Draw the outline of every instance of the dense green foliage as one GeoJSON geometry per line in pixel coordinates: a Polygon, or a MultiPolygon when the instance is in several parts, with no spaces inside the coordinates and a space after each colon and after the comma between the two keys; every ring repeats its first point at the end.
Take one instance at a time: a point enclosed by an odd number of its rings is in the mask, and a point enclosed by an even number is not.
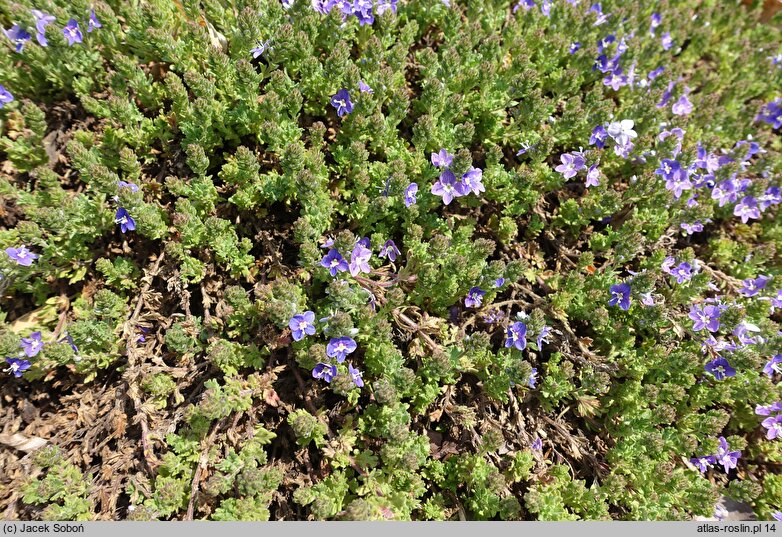
{"type": "MultiPolygon", "coordinates": [[[[19,52],[1,35],[0,84],[14,96],[0,110],[0,250],[0,343],[1,356],[29,361],[30,369],[0,379],[7,421],[19,427],[26,397],[47,409],[23,431],[51,442],[32,458],[37,471],[3,483],[19,517],[50,519],[331,519],[676,520],[713,515],[721,495],[747,503],[762,520],[782,510],[782,437],[763,424],[782,410],[755,411],[782,400],[782,373],[772,358],[782,352],[782,218],[771,200],[757,216],[739,217],[746,196],[772,200],[782,172],[780,126],[758,117],[782,88],[780,19],[760,25],[756,9],[718,0],[604,1],[597,11],[583,1],[553,0],[549,14],[502,0],[404,0],[367,23],[334,9],[324,15],[303,0],[284,6],[277,0],[43,0],[0,3],[2,27],[17,23],[34,35],[19,52]],[[44,420],[75,420],[65,407],[86,391],[118,414],[90,423],[108,437],[98,450],[79,437],[56,436],[44,420]],[[485,190],[445,200],[431,191],[446,172],[431,159],[444,148],[454,157],[448,167],[457,178],[479,168],[485,190]],[[559,170],[561,156],[580,149],[599,170],[599,184],[584,185],[585,168],[567,179],[559,170]],[[329,271],[320,261],[334,248],[350,263],[366,236],[370,270],[329,271]],[[691,185],[677,195],[659,171],[661,159],[675,159],[691,172],[691,185]],[[613,132],[602,149],[590,144],[593,128],[633,120],[632,148],[613,132]],[[613,88],[594,64],[602,49],[610,61],[620,45],[625,82],[613,88]],[[690,458],[720,454],[720,438],[741,455],[727,473],[718,460],[702,473],[690,458]],[[719,329],[699,329],[690,312],[710,304],[720,309],[719,329]],[[61,28],[70,18],[78,19],[84,39],[70,46],[61,28]],[[32,8],[55,16],[39,45],[32,8]],[[345,362],[334,359],[332,343],[342,337],[357,343],[345,362]],[[312,311],[314,332],[296,336],[292,317],[312,311]],[[723,205],[716,192],[746,178],[741,195],[723,205]],[[339,116],[331,97],[348,90],[353,109],[339,116]],[[612,286],[628,283],[629,307],[612,302],[612,286]],[[20,357],[36,330],[42,333],[43,349],[20,357]],[[38,257],[28,266],[17,259],[22,244],[38,257]],[[713,373],[718,353],[736,374],[713,373]],[[390,239],[401,253],[377,255],[390,239]],[[86,29],[91,8],[102,27],[86,29]],[[136,229],[126,229],[119,208],[132,218],[136,229]],[[411,182],[419,185],[415,203],[408,198],[411,182]],[[337,368],[333,379],[323,378],[324,366],[337,368]]],[[[2,459],[9,469],[23,456],[8,448],[2,459]]]]}

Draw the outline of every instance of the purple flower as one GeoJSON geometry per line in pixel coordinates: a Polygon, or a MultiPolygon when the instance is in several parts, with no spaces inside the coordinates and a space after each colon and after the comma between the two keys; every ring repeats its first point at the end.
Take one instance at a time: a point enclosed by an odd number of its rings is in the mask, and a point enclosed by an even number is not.
{"type": "Polygon", "coordinates": [[[501,277],[499,278],[497,278],[494,282],[494,286],[497,288],[502,287],[502,284],[503,286],[505,282],[505,278],[501,277]]]}
{"type": "Polygon", "coordinates": [[[21,346],[24,352],[27,357],[35,357],[43,348],[44,344],[42,340],[41,332],[32,332],[28,338],[21,338],[21,346]]]}
{"type": "Polygon", "coordinates": [[[538,450],[538,451],[542,450],[542,440],[540,437],[536,437],[534,441],[532,442],[531,447],[534,450],[538,450]]]}
{"type": "MultiPolygon", "coordinates": [[[[776,186],[772,186],[767,189],[763,195],[758,198],[761,212],[773,205],[779,205],[782,201],[782,189],[776,186]]],[[[0,95],[0,101],[3,97],[0,95]]],[[[0,94],[3,93],[0,90],[0,94]]]]}
{"type": "Polygon", "coordinates": [[[356,342],[352,338],[345,336],[337,338],[332,338],[327,345],[327,356],[336,358],[339,363],[343,362],[348,354],[350,354],[356,350],[357,346],[356,342]]]}
{"type": "Polygon", "coordinates": [[[92,10],[91,8],[88,22],[88,26],[87,30],[89,34],[91,32],[95,29],[102,28],[102,24],[97,19],[93,8],[92,10]]]}
{"type": "Polygon", "coordinates": [[[17,53],[21,53],[24,47],[25,43],[31,39],[31,35],[17,24],[14,24],[9,31],[4,29],[4,32],[8,39],[12,41],[15,45],[15,50],[17,53]]]}
{"type": "Polygon", "coordinates": [[[651,81],[658,77],[664,72],[665,68],[661,66],[649,72],[647,76],[648,80],[651,81]]]}
{"type": "Polygon", "coordinates": [[[677,160],[671,159],[662,159],[659,166],[654,173],[661,176],[666,179],[669,179],[673,177],[675,172],[682,170],[682,166],[677,160]]]}
{"type": "Polygon", "coordinates": [[[774,130],[782,127],[782,99],[775,99],[775,100],[764,105],[755,119],[757,121],[762,121],[771,125],[774,130]]]}
{"type": "Polygon", "coordinates": [[[329,269],[331,276],[336,276],[338,271],[345,271],[349,270],[348,263],[336,249],[332,248],[321,261],[321,266],[329,269]]]}
{"type": "Polygon", "coordinates": [[[782,374],[782,354],[777,354],[770,359],[765,365],[762,371],[765,374],[771,378],[775,373],[782,374]]]}
{"type": "Polygon", "coordinates": [[[766,438],[772,440],[778,438],[782,439],[782,414],[772,417],[767,418],[761,422],[761,425],[768,430],[766,438]]]}
{"type": "Polygon", "coordinates": [[[569,52],[571,55],[576,53],[581,47],[581,43],[579,42],[572,42],[569,48],[569,52]]]}
{"type": "Polygon", "coordinates": [[[750,278],[743,280],[743,287],[739,291],[743,296],[747,297],[751,297],[755,296],[762,290],[766,287],[767,283],[771,278],[762,275],[755,279],[750,278]]]}
{"type": "Polygon", "coordinates": [[[439,179],[432,187],[431,192],[436,195],[441,196],[445,205],[448,205],[455,197],[464,196],[467,192],[465,183],[457,182],[453,173],[449,170],[445,170],[440,175],[439,179]]]}
{"type": "Polygon", "coordinates": [[[357,243],[351,254],[351,260],[349,265],[349,269],[352,276],[357,276],[360,272],[369,273],[371,272],[371,268],[368,263],[368,262],[372,255],[371,251],[361,243],[357,243]]]}
{"type": "Polygon", "coordinates": [[[338,116],[341,117],[352,112],[353,110],[353,104],[350,99],[349,92],[345,89],[340,89],[331,99],[331,105],[336,109],[338,116]]]}
{"type": "Polygon", "coordinates": [[[76,346],[72,337],[71,335],[66,332],[64,337],[58,340],[58,343],[67,342],[68,342],[71,347],[76,355],[78,356],[79,354],[79,350],[77,346],[76,346]]]}
{"type": "Polygon", "coordinates": [[[312,372],[312,376],[317,379],[322,379],[329,383],[337,374],[337,370],[336,366],[323,363],[318,363],[314,368],[312,372]]]}
{"type": "Polygon", "coordinates": [[[693,224],[685,223],[680,224],[681,229],[688,235],[692,235],[694,233],[698,232],[702,232],[704,228],[703,224],[699,221],[695,221],[693,224]]]}
{"type": "Polygon", "coordinates": [[[776,402],[770,405],[756,405],[755,414],[760,415],[768,416],[773,412],[782,411],[782,402],[776,402]]]}
{"type": "Polygon", "coordinates": [[[517,151],[516,156],[521,156],[527,153],[533,146],[527,143],[521,143],[521,148],[517,151]]]}
{"type": "Polygon", "coordinates": [[[670,274],[676,278],[677,283],[681,284],[682,283],[687,282],[691,280],[693,276],[693,272],[692,265],[686,262],[682,262],[676,267],[671,270],[670,274]]]}
{"type": "Polygon", "coordinates": [[[532,368],[531,371],[528,382],[528,386],[532,389],[536,388],[537,375],[538,373],[536,368],[532,368]]]}
{"type": "Polygon", "coordinates": [[[597,164],[594,164],[590,166],[586,175],[586,180],[585,187],[596,186],[600,186],[600,181],[599,179],[600,175],[600,171],[597,164]]]}
{"type": "Polygon", "coordinates": [[[336,4],[336,0],[311,0],[311,5],[315,11],[321,14],[328,14],[336,4]]]}
{"type": "Polygon", "coordinates": [[[612,71],[604,78],[603,83],[606,86],[610,87],[616,91],[622,87],[628,85],[629,81],[628,76],[623,74],[623,70],[621,67],[617,67],[612,71]]]}
{"type": "Polygon", "coordinates": [[[664,50],[670,50],[673,46],[673,40],[669,31],[662,35],[661,42],[664,50]]]}
{"type": "MultiPolygon", "coordinates": [[[[146,342],[146,338],[145,337],[147,333],[148,335],[149,330],[150,329],[145,327],[139,326],[137,324],[137,328],[140,332],[136,340],[137,343],[142,343],[146,342]]],[[[78,352],[77,349],[76,352],[78,352]]]]}
{"type": "Polygon", "coordinates": [[[482,182],[482,170],[472,167],[462,176],[461,181],[465,186],[465,194],[469,193],[470,191],[479,196],[481,192],[485,192],[485,188],[482,182]]]}
{"type": "Polygon", "coordinates": [[[344,15],[353,15],[358,19],[360,27],[361,26],[374,23],[373,4],[372,0],[353,0],[352,2],[349,0],[342,0],[342,11],[344,15]]]}
{"type": "Polygon", "coordinates": [[[705,473],[716,461],[713,455],[705,456],[691,458],[690,461],[691,463],[698,468],[701,473],[705,473]]]}
{"type": "Polygon", "coordinates": [[[616,41],[615,35],[611,34],[599,40],[598,40],[597,44],[598,52],[603,53],[605,48],[612,43],[616,41]]]}
{"type": "Polygon", "coordinates": [[[693,330],[697,332],[702,330],[705,328],[711,332],[717,332],[719,329],[720,323],[719,319],[721,312],[719,308],[715,306],[709,305],[702,307],[698,305],[692,305],[688,317],[694,321],[693,330]]]}
{"type": "Polygon", "coordinates": [[[389,239],[383,245],[380,250],[379,257],[387,257],[393,263],[396,259],[397,255],[402,254],[395,244],[394,241],[389,239]]]}
{"type": "Polygon", "coordinates": [[[18,358],[6,358],[6,362],[10,365],[5,371],[10,372],[17,378],[22,377],[24,371],[28,370],[31,366],[30,362],[26,360],[18,358]]]}
{"type": "Polygon", "coordinates": [[[751,196],[745,196],[733,209],[733,215],[741,217],[741,221],[746,224],[751,217],[755,221],[760,218],[760,210],[758,207],[758,202],[751,196]]]}
{"type": "Polygon", "coordinates": [[[306,311],[303,313],[294,315],[290,320],[288,325],[292,332],[292,336],[295,341],[300,341],[307,335],[315,335],[315,329],[314,324],[315,316],[313,311],[306,311]]]}
{"type": "Polygon", "coordinates": [[[504,314],[501,310],[497,309],[490,309],[482,316],[482,320],[486,323],[492,325],[490,324],[495,324],[500,322],[504,318],[504,314]]]}
{"type": "Polygon", "coordinates": [[[679,199],[682,195],[684,190],[688,190],[692,189],[692,184],[689,179],[687,171],[681,168],[672,172],[671,176],[666,181],[666,189],[672,191],[675,199],[679,199]]]}
{"type": "Polygon", "coordinates": [[[720,444],[717,454],[715,456],[716,462],[723,465],[726,472],[727,472],[732,468],[736,468],[738,459],[741,455],[740,451],[730,451],[726,440],[723,436],[719,438],[720,444]]]}
{"type": "Polygon", "coordinates": [[[650,28],[650,32],[653,36],[655,30],[661,23],[662,18],[660,14],[658,13],[653,13],[651,16],[650,28]]]}
{"type": "Polygon", "coordinates": [[[13,101],[14,101],[14,97],[4,86],[0,84],[0,109],[4,108],[4,105],[13,101]]]}
{"type": "Polygon", "coordinates": [[[714,376],[716,380],[720,381],[727,377],[732,377],[736,375],[736,370],[730,366],[729,362],[723,357],[717,357],[717,358],[707,363],[704,368],[706,372],[710,373],[714,376]]]}
{"type": "Polygon", "coordinates": [[[651,292],[649,292],[641,295],[641,303],[646,306],[654,306],[655,302],[651,292]]]}
{"type": "Polygon", "coordinates": [[[73,46],[74,43],[82,43],[83,39],[82,33],[76,20],[72,18],[68,22],[63,29],[63,33],[66,39],[68,40],[69,46],[73,46]]]}
{"type": "Polygon", "coordinates": [[[122,180],[120,180],[116,183],[118,184],[118,188],[122,189],[123,188],[129,188],[131,192],[136,193],[134,192],[138,192],[139,188],[137,185],[131,182],[126,182],[122,180]]]}
{"type": "Polygon", "coordinates": [[[453,160],[453,156],[446,149],[442,149],[437,153],[431,153],[431,160],[432,164],[436,167],[447,167],[451,165],[453,160]]]}
{"type": "Polygon", "coordinates": [[[626,283],[621,283],[623,284],[612,285],[609,290],[611,294],[611,298],[608,303],[611,306],[615,306],[618,304],[621,309],[625,311],[629,310],[630,306],[631,289],[630,285],[626,283]]]}
{"type": "Polygon", "coordinates": [[[773,519],[778,521],[782,521],[782,511],[778,511],[776,512],[772,512],[771,515],[773,519]]]}
{"type": "Polygon", "coordinates": [[[603,148],[605,144],[608,134],[604,126],[598,124],[593,130],[590,137],[589,142],[590,145],[595,145],[599,148],[603,148]]]}
{"type": "Polygon", "coordinates": [[[761,331],[761,329],[755,325],[744,320],[743,320],[735,328],[732,333],[738,340],[741,345],[749,345],[764,341],[762,337],[758,336],[758,338],[747,335],[751,332],[757,333],[761,331]]]}
{"type": "Polygon", "coordinates": [[[542,349],[543,343],[548,343],[547,337],[551,334],[552,328],[544,325],[538,335],[536,340],[538,349],[542,349]]]}
{"type": "Polygon", "coordinates": [[[256,42],[256,46],[251,49],[250,50],[253,58],[256,59],[264,53],[267,49],[271,40],[264,41],[259,40],[256,42]]]}
{"type": "Polygon", "coordinates": [[[626,147],[631,144],[632,139],[636,138],[637,134],[633,129],[635,121],[626,119],[616,122],[611,122],[605,132],[615,141],[618,146],[622,147],[626,147]]]}
{"type": "Polygon", "coordinates": [[[562,173],[565,179],[569,179],[575,176],[577,172],[585,167],[585,160],[579,155],[575,155],[570,153],[566,153],[560,156],[562,164],[555,167],[555,171],[562,173]]]}
{"type": "Polygon", "coordinates": [[[359,82],[359,91],[365,93],[373,94],[374,93],[371,87],[368,85],[362,80],[360,81],[359,82]]]}
{"type": "Polygon", "coordinates": [[[5,253],[19,265],[25,267],[29,267],[38,258],[38,254],[31,253],[24,244],[17,248],[6,248],[5,253]]]}
{"type": "Polygon", "coordinates": [[[465,299],[465,306],[475,308],[482,306],[482,297],[487,293],[478,287],[474,285],[469,291],[465,299]]]}
{"type": "Polygon", "coordinates": [[[364,383],[362,377],[362,373],[358,369],[353,367],[351,362],[348,366],[350,376],[355,385],[360,388],[364,386],[364,383]]]}
{"type": "Polygon", "coordinates": [[[535,4],[534,0],[519,0],[515,6],[513,8],[512,12],[514,13],[521,7],[523,7],[525,11],[529,11],[530,9],[534,8],[536,4],[535,4]]]}
{"type": "Polygon", "coordinates": [[[404,196],[404,200],[406,207],[410,207],[412,205],[416,203],[416,195],[418,191],[418,187],[417,183],[412,183],[405,189],[404,196]]]}
{"type": "Polygon", "coordinates": [[[676,115],[687,115],[691,113],[693,109],[693,105],[689,100],[686,95],[682,95],[672,106],[672,113],[676,115]]]}
{"type": "Polygon", "coordinates": [[[526,346],[526,336],[527,328],[525,323],[521,322],[515,322],[507,328],[507,338],[504,345],[507,348],[514,347],[519,350],[523,350],[526,346]]]}
{"type": "Polygon", "coordinates": [[[128,231],[132,231],[136,229],[135,221],[130,215],[126,209],[119,207],[115,215],[115,223],[120,225],[121,231],[122,233],[126,233],[128,231]]]}
{"type": "Polygon", "coordinates": [[[398,0],[378,0],[377,6],[376,8],[378,16],[379,16],[386,12],[386,11],[390,11],[395,14],[397,13],[397,6],[398,0]]]}
{"type": "Polygon", "coordinates": [[[32,12],[36,20],[36,38],[39,44],[44,47],[48,46],[48,42],[45,36],[45,28],[51,23],[55,21],[55,17],[36,9],[31,9],[32,12]]]}

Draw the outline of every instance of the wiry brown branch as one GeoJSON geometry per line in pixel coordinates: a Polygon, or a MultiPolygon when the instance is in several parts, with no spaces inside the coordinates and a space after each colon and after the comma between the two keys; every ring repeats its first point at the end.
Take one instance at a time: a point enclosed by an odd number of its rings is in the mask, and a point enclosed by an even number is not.
{"type": "Polygon", "coordinates": [[[123,334],[128,360],[128,367],[123,376],[127,386],[126,394],[132,401],[137,420],[141,428],[141,442],[144,459],[150,474],[154,474],[155,470],[159,463],[153,452],[149,439],[149,428],[148,417],[139,396],[140,388],[138,381],[140,375],[139,370],[139,355],[135,345],[134,328],[136,322],[144,304],[144,296],[149,292],[154,278],[158,273],[165,254],[161,251],[153,266],[145,276],[146,282],[141,290],[133,312],[124,325],[123,334]]]}

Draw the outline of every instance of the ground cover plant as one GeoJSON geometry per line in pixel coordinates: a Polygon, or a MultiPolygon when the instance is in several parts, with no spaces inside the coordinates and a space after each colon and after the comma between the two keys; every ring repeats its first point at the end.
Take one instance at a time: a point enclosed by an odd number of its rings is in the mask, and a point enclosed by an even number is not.
{"type": "Polygon", "coordinates": [[[417,520],[677,520],[725,516],[724,497],[745,504],[758,520],[782,519],[782,222],[779,217],[782,176],[782,17],[759,22],[763,5],[711,0],[624,1],[548,0],[140,0],[4,0],[0,7],[0,337],[0,511],[6,519],[417,520]]]}

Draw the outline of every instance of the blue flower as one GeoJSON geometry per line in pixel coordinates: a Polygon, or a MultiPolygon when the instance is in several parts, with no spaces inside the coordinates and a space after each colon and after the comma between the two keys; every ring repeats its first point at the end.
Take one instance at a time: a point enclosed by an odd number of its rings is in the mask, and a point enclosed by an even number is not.
{"type": "Polygon", "coordinates": [[[360,388],[364,386],[364,383],[362,377],[362,373],[358,369],[353,367],[352,363],[349,363],[348,366],[350,376],[355,385],[360,388]]]}
{"type": "Polygon", "coordinates": [[[17,24],[14,24],[9,31],[4,29],[5,34],[15,45],[15,50],[17,53],[21,53],[24,47],[25,43],[31,39],[31,35],[17,24]]]}
{"type": "Polygon", "coordinates": [[[136,229],[136,224],[134,219],[130,215],[126,209],[119,207],[115,215],[115,222],[120,225],[121,231],[122,233],[126,233],[128,231],[132,231],[136,229]]]}
{"type": "Polygon", "coordinates": [[[336,366],[323,363],[318,363],[314,368],[312,372],[312,376],[317,379],[322,379],[329,383],[337,374],[337,370],[336,366]]]}
{"type": "Polygon", "coordinates": [[[55,17],[34,8],[32,12],[36,20],[36,38],[39,44],[44,47],[48,46],[48,41],[45,36],[45,28],[51,23],[55,21],[55,17]]]}
{"type": "Polygon", "coordinates": [[[720,381],[728,377],[732,377],[736,375],[736,370],[730,366],[729,362],[724,357],[718,357],[705,365],[704,369],[715,377],[716,380],[720,381]]]}
{"type": "Polygon", "coordinates": [[[346,89],[340,89],[331,99],[331,104],[336,110],[339,117],[341,117],[352,112],[353,110],[353,105],[348,92],[346,89]]]}
{"type": "Polygon", "coordinates": [[[615,306],[618,304],[621,309],[627,311],[630,307],[630,303],[631,289],[630,285],[626,283],[621,283],[623,284],[612,285],[609,290],[611,294],[611,298],[608,304],[611,306],[615,306]]]}
{"type": "Polygon", "coordinates": [[[30,334],[29,338],[21,338],[21,346],[24,352],[27,357],[34,357],[42,350],[44,345],[42,339],[41,331],[37,331],[30,334]]]}
{"type": "Polygon", "coordinates": [[[548,343],[547,337],[551,334],[552,328],[544,325],[541,330],[537,337],[537,344],[539,351],[542,347],[542,343],[548,343]]]}
{"type": "Polygon", "coordinates": [[[72,18],[68,22],[63,29],[63,33],[65,37],[68,41],[69,46],[73,46],[74,43],[83,43],[83,35],[76,20],[72,18]]]}
{"type": "Polygon", "coordinates": [[[536,379],[538,372],[537,373],[537,368],[532,368],[528,382],[528,386],[533,390],[536,386],[536,379]]]}
{"type": "Polygon", "coordinates": [[[523,350],[526,346],[526,336],[527,328],[525,323],[521,322],[515,322],[507,328],[507,338],[505,342],[505,347],[507,348],[514,347],[519,350],[523,350]]]}
{"type": "Polygon", "coordinates": [[[336,276],[338,271],[347,271],[349,267],[348,263],[336,249],[332,248],[321,261],[321,266],[328,268],[331,276],[336,276]]]}
{"type": "Polygon", "coordinates": [[[437,153],[431,153],[431,163],[436,167],[448,168],[452,163],[453,159],[453,155],[449,153],[446,149],[442,149],[437,153]]]}
{"type": "Polygon", "coordinates": [[[416,203],[417,199],[416,200],[416,195],[418,191],[418,187],[417,183],[411,183],[405,190],[404,194],[404,198],[405,206],[408,207],[416,203]]]}
{"type": "Polygon", "coordinates": [[[396,261],[397,255],[401,254],[400,250],[398,249],[393,240],[388,239],[381,248],[379,253],[379,257],[387,257],[392,262],[396,261]]]}
{"type": "Polygon", "coordinates": [[[470,307],[476,308],[482,306],[482,297],[487,293],[478,287],[474,285],[469,291],[465,299],[465,306],[470,307]]]}
{"type": "Polygon", "coordinates": [[[0,84],[0,108],[1,110],[4,106],[6,104],[14,101],[14,96],[4,86],[0,84]]]}
{"type": "Polygon", "coordinates": [[[314,312],[310,311],[306,311],[303,313],[294,315],[289,322],[289,327],[292,332],[292,336],[295,341],[298,341],[302,339],[307,335],[311,335],[315,334],[314,320],[315,320],[314,312]]]}
{"type": "Polygon", "coordinates": [[[343,362],[348,354],[350,354],[356,350],[357,346],[356,342],[352,338],[345,336],[337,338],[332,338],[327,345],[327,356],[334,358],[336,358],[339,363],[343,362]]]}
{"type": "Polygon", "coordinates": [[[18,358],[6,358],[6,362],[10,365],[5,371],[10,372],[17,378],[22,377],[24,371],[25,371],[31,367],[31,363],[26,360],[18,358]]]}
{"type": "Polygon", "coordinates": [[[102,24],[98,20],[95,14],[94,9],[91,9],[89,18],[88,23],[88,30],[87,28],[88,33],[92,32],[95,29],[102,28],[102,24]]]}

